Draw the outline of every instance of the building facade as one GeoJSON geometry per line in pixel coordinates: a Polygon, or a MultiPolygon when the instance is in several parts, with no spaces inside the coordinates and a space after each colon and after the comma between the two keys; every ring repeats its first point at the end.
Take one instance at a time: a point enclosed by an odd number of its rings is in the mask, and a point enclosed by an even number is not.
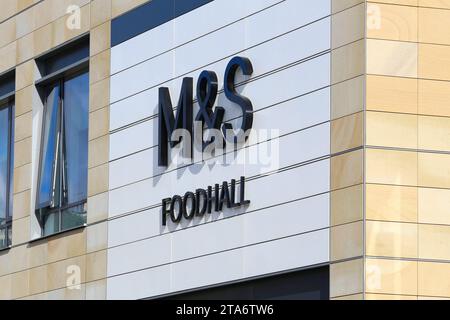
{"type": "Polygon", "coordinates": [[[450,0],[246,0],[3,0],[0,18],[0,299],[193,299],[197,298],[294,299],[450,299],[450,0]]]}

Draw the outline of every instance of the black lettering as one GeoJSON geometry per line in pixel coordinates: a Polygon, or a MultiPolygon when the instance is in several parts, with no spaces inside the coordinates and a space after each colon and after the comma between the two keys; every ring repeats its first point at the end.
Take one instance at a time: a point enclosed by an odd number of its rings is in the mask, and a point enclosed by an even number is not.
{"type": "Polygon", "coordinates": [[[185,219],[189,220],[193,218],[195,214],[196,208],[196,199],[195,194],[191,192],[187,192],[184,197],[183,200],[183,215],[185,219]],[[189,210],[188,207],[189,199],[191,202],[191,207],[189,210]]]}
{"type": "MultiPolygon", "coordinates": [[[[166,167],[168,166],[168,142],[172,148],[182,141],[172,141],[171,138],[174,131],[178,129],[185,129],[190,133],[191,144],[190,156],[192,157],[193,123],[193,78],[184,78],[176,112],[176,116],[174,116],[172,103],[169,90],[167,87],[159,88],[159,117],[158,121],[159,127],[158,165],[166,167]]],[[[186,155],[187,150],[183,150],[186,155]]]]}
{"type": "MultiPolygon", "coordinates": [[[[227,99],[239,105],[242,110],[241,134],[244,134],[246,141],[248,137],[245,133],[253,127],[253,107],[252,102],[248,98],[237,93],[235,85],[235,79],[237,71],[241,69],[244,75],[249,76],[253,74],[253,67],[251,62],[248,58],[240,57],[234,57],[229,63],[225,72],[224,89],[227,99]]],[[[227,141],[237,144],[239,139],[237,136],[231,137],[227,137],[227,133],[234,129],[232,123],[225,123],[223,127],[223,133],[227,141]]]]}
{"type": "Polygon", "coordinates": [[[183,199],[178,195],[177,195],[172,198],[170,206],[170,215],[172,222],[177,223],[178,223],[181,221],[183,214],[183,199]],[[175,213],[175,206],[178,205],[178,214],[175,213]]]}

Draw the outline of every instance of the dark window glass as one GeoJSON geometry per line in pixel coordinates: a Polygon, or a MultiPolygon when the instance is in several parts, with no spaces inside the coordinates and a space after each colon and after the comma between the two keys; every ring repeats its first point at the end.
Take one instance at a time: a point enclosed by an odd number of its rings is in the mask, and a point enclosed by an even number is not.
{"type": "Polygon", "coordinates": [[[81,226],[86,223],[86,213],[88,154],[88,126],[89,76],[86,71],[70,78],[63,78],[49,88],[45,106],[42,135],[39,189],[37,207],[44,236],[81,226]]]}
{"type": "Polygon", "coordinates": [[[208,289],[167,297],[164,300],[329,300],[329,266],[299,271],[276,276],[271,276],[259,279],[247,281],[241,283],[226,285],[208,289]]]}
{"type": "Polygon", "coordinates": [[[57,148],[58,124],[58,117],[60,101],[60,88],[58,84],[49,89],[49,93],[47,97],[46,108],[43,121],[42,157],[40,171],[40,180],[38,198],[38,209],[53,205],[52,201],[53,191],[56,186],[55,183],[57,182],[54,176],[58,148],[57,148]]]}
{"type": "Polygon", "coordinates": [[[11,245],[12,208],[12,196],[13,192],[12,188],[13,162],[14,138],[13,134],[14,110],[14,105],[11,103],[0,105],[0,248],[4,248],[11,245]]]}
{"type": "Polygon", "coordinates": [[[42,75],[45,76],[58,72],[89,57],[89,37],[84,37],[65,47],[60,50],[44,56],[37,60],[38,64],[40,67],[42,75]]]}
{"type": "Polygon", "coordinates": [[[65,146],[67,181],[67,202],[70,204],[77,203],[87,198],[87,174],[88,150],[87,146],[88,136],[88,99],[89,89],[88,82],[89,84],[88,74],[86,73],[66,81],[64,85],[64,100],[65,146]]]}

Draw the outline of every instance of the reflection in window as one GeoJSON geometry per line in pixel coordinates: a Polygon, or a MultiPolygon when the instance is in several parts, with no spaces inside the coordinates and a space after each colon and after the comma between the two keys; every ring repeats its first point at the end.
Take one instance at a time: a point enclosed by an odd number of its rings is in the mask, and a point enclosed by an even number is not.
{"type": "Polygon", "coordinates": [[[41,148],[41,157],[37,201],[37,207],[44,236],[84,225],[86,221],[87,177],[88,153],[88,108],[89,78],[88,73],[86,72],[60,80],[47,88],[43,124],[41,148]]]}
{"type": "Polygon", "coordinates": [[[13,185],[12,181],[13,167],[13,159],[14,139],[13,135],[14,107],[12,103],[3,103],[0,107],[0,249],[11,246],[12,208],[13,185]]]}

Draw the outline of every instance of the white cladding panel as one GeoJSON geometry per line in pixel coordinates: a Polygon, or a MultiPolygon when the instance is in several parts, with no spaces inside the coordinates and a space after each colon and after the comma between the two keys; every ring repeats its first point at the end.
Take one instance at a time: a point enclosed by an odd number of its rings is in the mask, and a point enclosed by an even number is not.
{"type": "MultiPolygon", "coordinates": [[[[330,120],[330,0],[252,0],[215,0],[174,20],[117,45],[111,51],[111,70],[110,147],[107,298],[112,299],[136,299],[157,296],[325,263],[329,262],[330,120]],[[157,116],[158,87],[169,87],[174,105],[177,101],[183,77],[194,77],[194,87],[199,74],[204,70],[216,71],[219,79],[219,89],[223,88],[224,70],[233,56],[244,56],[252,61],[254,72],[251,77],[237,76],[238,92],[248,97],[254,105],[254,128],[258,132],[251,135],[246,145],[239,148],[236,161],[224,164],[217,162],[222,156],[195,156],[194,163],[181,165],[173,161],[167,169],[157,166],[158,120],[157,116]],[[161,199],[234,179],[246,176],[246,198],[252,201],[246,208],[229,209],[176,225],[170,222],[163,228],[161,221],[161,199]],[[255,163],[237,161],[256,155],[260,161],[255,163]],[[263,163],[268,149],[270,163],[263,163]],[[270,131],[267,136],[259,134],[262,130],[270,131]]],[[[225,117],[239,123],[240,108],[227,101],[222,92],[215,104],[225,108],[225,117]]],[[[178,151],[175,147],[170,153],[174,158],[178,151]]],[[[194,116],[199,109],[195,104],[194,116]]]]}

